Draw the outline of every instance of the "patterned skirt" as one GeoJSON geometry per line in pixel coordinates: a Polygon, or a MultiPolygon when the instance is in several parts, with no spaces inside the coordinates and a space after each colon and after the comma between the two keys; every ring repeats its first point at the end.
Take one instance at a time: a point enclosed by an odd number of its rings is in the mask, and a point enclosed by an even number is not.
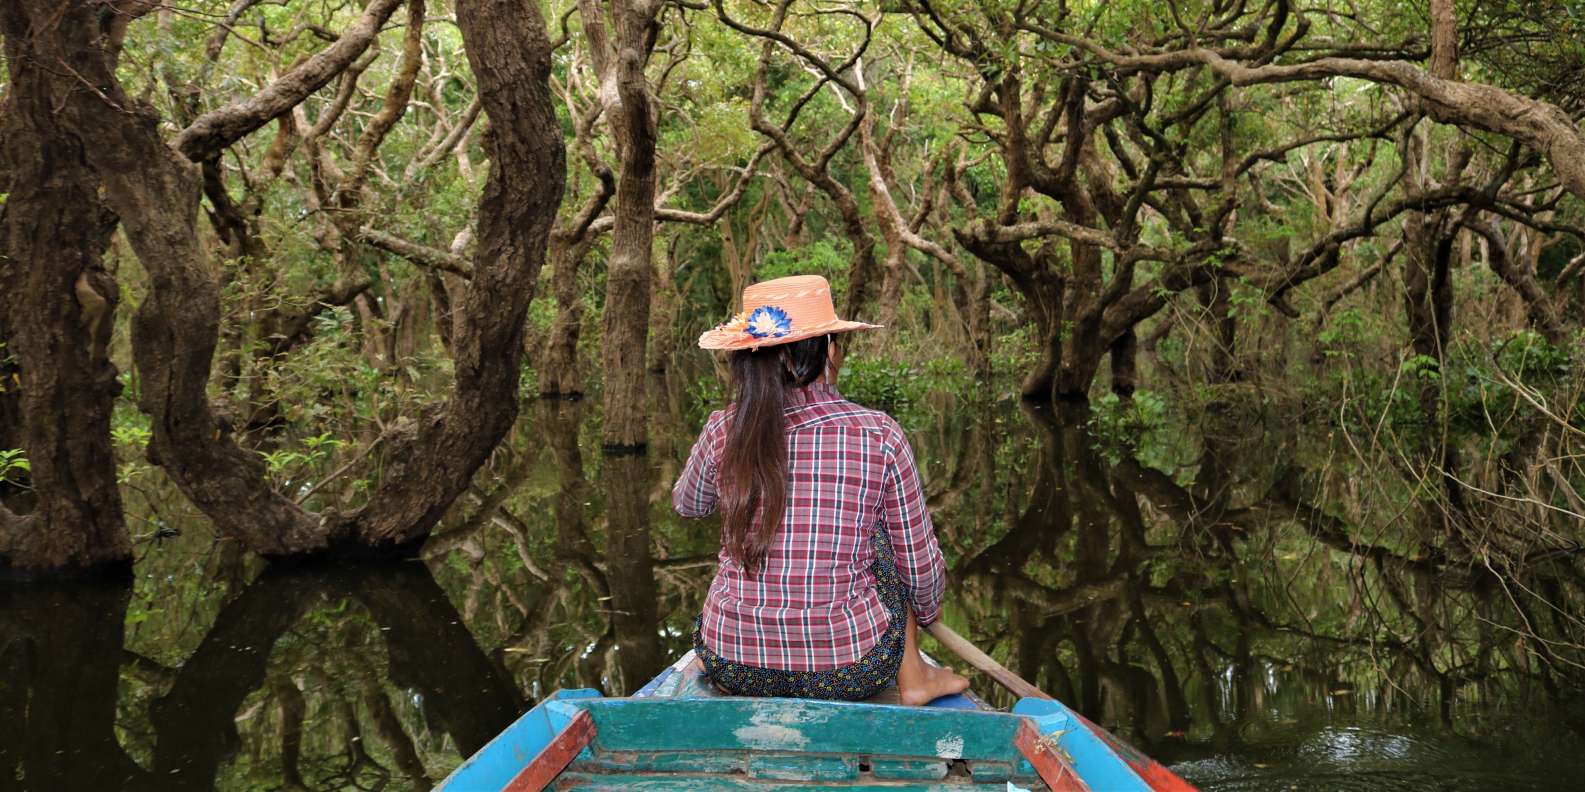
{"type": "Polygon", "coordinates": [[[876,580],[878,595],[890,615],[890,623],[872,649],[855,663],[821,671],[795,671],[757,667],[722,658],[706,646],[696,620],[694,644],[707,676],[721,689],[734,695],[849,700],[869,699],[895,682],[905,646],[908,593],[896,570],[893,551],[883,531],[878,531],[871,537],[877,560],[870,568],[876,580]]]}

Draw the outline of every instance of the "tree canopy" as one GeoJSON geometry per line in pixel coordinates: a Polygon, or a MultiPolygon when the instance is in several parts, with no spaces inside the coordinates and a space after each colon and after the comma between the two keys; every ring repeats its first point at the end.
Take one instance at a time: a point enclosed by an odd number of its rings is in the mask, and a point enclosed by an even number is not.
{"type": "MultiPolygon", "coordinates": [[[[1311,523],[1322,539],[1415,563],[1496,564],[1502,580],[1534,573],[1534,559],[1578,547],[1582,515],[1580,310],[1585,265],[1584,6],[1575,0],[1398,2],[905,0],[849,3],[662,0],[322,2],[12,2],[0,16],[6,60],[0,133],[0,554],[11,567],[82,569],[131,557],[127,502],[174,490],[244,548],[269,558],[344,551],[409,553],[427,538],[512,427],[522,398],[601,397],[601,442],[609,455],[644,454],[653,444],[654,372],[676,372],[701,404],[723,394],[722,368],[691,348],[695,335],[729,315],[744,284],[794,272],[825,274],[840,292],[843,312],[891,328],[858,340],[848,376],[856,393],[890,401],[925,381],[976,398],[1105,404],[1102,436],[1155,409],[1295,411],[1323,431],[1344,431],[1358,460],[1380,465],[1415,495],[1415,526],[1385,543],[1361,539],[1363,523],[1311,523]]],[[[1258,505],[1309,503],[1316,479],[1273,476],[1258,505]]],[[[1204,487],[1216,477],[1208,456],[1181,477],[1204,487]]]]}

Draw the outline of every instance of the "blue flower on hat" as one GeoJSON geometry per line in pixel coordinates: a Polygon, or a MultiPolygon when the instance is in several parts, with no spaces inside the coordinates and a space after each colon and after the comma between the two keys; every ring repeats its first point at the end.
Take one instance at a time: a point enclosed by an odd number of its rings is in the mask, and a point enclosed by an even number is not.
{"type": "Polygon", "coordinates": [[[792,324],[790,317],[779,307],[766,305],[758,308],[752,312],[748,318],[745,330],[748,334],[756,338],[777,338],[791,334],[792,324]]]}

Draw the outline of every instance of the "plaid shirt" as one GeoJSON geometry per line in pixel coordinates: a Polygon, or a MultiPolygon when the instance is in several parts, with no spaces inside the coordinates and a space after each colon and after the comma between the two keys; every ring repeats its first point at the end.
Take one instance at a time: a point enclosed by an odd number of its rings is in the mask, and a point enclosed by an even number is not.
{"type": "MultiPolygon", "coordinates": [[[[878,596],[870,568],[876,557],[868,537],[884,527],[895,554],[897,571],[911,592],[911,607],[921,626],[938,619],[945,582],[945,564],[933,531],[911,449],[899,425],[887,415],[844,401],[834,387],[818,383],[787,393],[788,494],[783,523],[768,552],[763,570],[753,580],[722,549],[719,569],[704,603],[701,628],[705,644],[727,660],[760,667],[799,671],[825,670],[858,661],[876,644],[891,618],[878,596]]],[[[683,517],[702,517],[716,510],[718,470],[733,409],[711,414],[673,490],[674,508],[683,517]]]]}

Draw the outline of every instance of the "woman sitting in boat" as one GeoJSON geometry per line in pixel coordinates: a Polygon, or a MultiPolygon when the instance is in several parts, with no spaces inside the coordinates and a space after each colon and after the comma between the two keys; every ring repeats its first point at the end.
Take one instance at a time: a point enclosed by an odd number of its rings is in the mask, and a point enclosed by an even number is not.
{"type": "Polygon", "coordinates": [[[709,417],[672,492],[675,510],[684,517],[703,517],[719,508],[723,516],[720,567],[706,598],[694,641],[706,674],[724,692],[737,695],[858,700],[869,698],[896,682],[901,703],[917,705],[967,689],[965,677],[924,662],[917,647],[917,630],[939,618],[945,582],[944,562],[929,517],[910,446],[897,423],[886,414],[845,401],[835,388],[842,359],[837,334],[876,326],[837,318],[827,281],[819,276],[794,276],[751,285],[743,292],[743,314],[701,336],[700,348],[729,351],[735,401],[709,417]]]}

